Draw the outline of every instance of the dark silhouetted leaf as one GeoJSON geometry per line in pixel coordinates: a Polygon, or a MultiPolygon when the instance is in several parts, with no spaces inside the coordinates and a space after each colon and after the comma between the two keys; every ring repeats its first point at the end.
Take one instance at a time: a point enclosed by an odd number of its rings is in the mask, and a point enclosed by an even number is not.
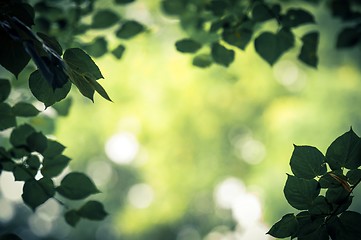
{"type": "Polygon", "coordinates": [[[47,138],[40,132],[33,132],[26,138],[27,146],[32,150],[41,153],[43,153],[47,147],[47,138]]]}
{"type": "Polygon", "coordinates": [[[283,238],[288,237],[292,235],[297,232],[298,226],[298,222],[294,214],[287,214],[283,216],[281,220],[274,224],[271,228],[267,233],[268,234],[274,237],[279,238],[283,238]]]}
{"type": "Polygon", "coordinates": [[[333,170],[338,169],[345,167],[349,169],[355,169],[361,166],[361,142],[360,138],[356,135],[352,129],[339,137],[331,144],[327,150],[326,155],[326,160],[329,165],[333,170]]]}
{"type": "Polygon", "coordinates": [[[39,111],[31,104],[24,102],[19,102],[15,104],[12,109],[14,114],[17,116],[24,117],[33,117],[37,115],[38,115],[39,111]]]}
{"type": "Polygon", "coordinates": [[[52,106],[57,112],[59,116],[67,116],[70,110],[70,108],[72,104],[72,99],[73,98],[69,97],[65,99],[57,103],[56,103],[52,106]]]}
{"type": "Polygon", "coordinates": [[[113,50],[112,51],[111,53],[118,59],[120,59],[123,55],[125,51],[125,49],[126,49],[124,45],[121,44],[113,50]]]}
{"type": "Polygon", "coordinates": [[[59,155],[64,151],[65,147],[60,143],[54,140],[47,139],[47,147],[45,151],[42,154],[44,157],[51,158],[55,157],[59,155]]]}
{"type": "Polygon", "coordinates": [[[43,162],[43,166],[41,170],[41,172],[43,176],[51,178],[59,175],[64,169],[67,166],[71,159],[63,155],[59,155],[52,158],[44,158],[43,162]]]}
{"type": "Polygon", "coordinates": [[[56,38],[49,36],[43,33],[38,32],[37,35],[43,40],[45,44],[53,50],[60,56],[62,55],[63,51],[61,46],[57,40],[56,39],[56,38]]]}
{"type": "Polygon", "coordinates": [[[115,0],[115,3],[118,4],[128,4],[133,2],[136,0],[115,0]]]}
{"type": "Polygon", "coordinates": [[[69,210],[71,211],[67,211],[64,216],[66,221],[70,226],[75,227],[81,218],[76,210],[69,210]]]}
{"type": "Polygon", "coordinates": [[[10,81],[6,79],[0,79],[0,102],[2,102],[7,99],[10,93],[11,89],[10,81]]]}
{"type": "Polygon", "coordinates": [[[7,233],[5,234],[4,234],[0,236],[0,240],[22,240],[18,235],[11,233],[7,233]]]}
{"type": "Polygon", "coordinates": [[[256,51],[260,56],[272,66],[284,53],[294,46],[294,36],[289,30],[283,29],[276,34],[269,32],[263,32],[256,38],[254,43],[256,51]]]}
{"type": "Polygon", "coordinates": [[[14,146],[22,146],[27,145],[27,137],[31,135],[31,134],[35,132],[35,129],[31,126],[27,124],[25,124],[20,126],[19,126],[13,130],[10,136],[10,143],[14,146]]]}
{"type": "Polygon", "coordinates": [[[293,207],[299,210],[304,210],[309,208],[312,204],[313,200],[317,197],[320,192],[320,188],[319,184],[316,180],[312,179],[311,180],[307,179],[300,178],[290,175],[289,174],[284,188],[284,194],[289,204],[293,207]]]}
{"type": "Polygon", "coordinates": [[[229,44],[237,47],[243,50],[245,49],[252,37],[253,32],[251,30],[247,29],[239,28],[240,29],[232,30],[231,29],[223,31],[222,36],[223,40],[229,44]]]}
{"type": "Polygon", "coordinates": [[[338,35],[336,44],[336,48],[340,49],[343,48],[347,48],[356,46],[360,41],[361,37],[361,28],[360,26],[358,27],[347,27],[343,29],[342,30],[338,35]]]}
{"type": "Polygon", "coordinates": [[[293,28],[293,27],[297,27],[306,24],[315,23],[315,21],[313,15],[307,11],[303,9],[289,9],[286,14],[282,19],[283,26],[293,28]]]}
{"type": "Polygon", "coordinates": [[[121,27],[116,31],[116,35],[118,38],[125,39],[129,39],[137,35],[145,30],[144,26],[136,21],[132,20],[130,20],[125,22],[121,25],[121,27]]]}
{"type": "Polygon", "coordinates": [[[37,172],[38,171],[31,170],[22,165],[16,165],[13,170],[13,174],[15,179],[15,181],[26,181],[34,178],[37,172]]]}
{"type": "Polygon", "coordinates": [[[79,215],[84,218],[91,220],[103,220],[107,215],[107,213],[102,205],[103,204],[97,201],[89,201],[83,205],[78,211],[79,215]]]}
{"type": "Polygon", "coordinates": [[[350,170],[346,175],[348,179],[348,182],[352,185],[356,185],[361,179],[361,169],[352,169],[354,170],[350,170]]]}
{"type": "Polygon", "coordinates": [[[100,10],[93,15],[91,27],[97,29],[101,29],[110,27],[117,23],[119,21],[119,17],[116,13],[112,11],[107,9],[102,9],[104,10],[100,10]]]}
{"type": "Polygon", "coordinates": [[[176,48],[179,52],[188,53],[194,53],[198,51],[202,46],[201,44],[191,39],[184,39],[177,41],[175,44],[176,48]]]}
{"type": "Polygon", "coordinates": [[[346,182],[347,178],[343,175],[342,171],[338,170],[336,170],[327,173],[320,178],[319,181],[321,188],[327,188],[338,187],[343,184],[342,183],[342,182],[346,182]]]}
{"type": "Polygon", "coordinates": [[[312,203],[311,208],[310,206],[309,212],[313,215],[330,214],[331,214],[332,210],[332,205],[328,203],[325,197],[323,196],[317,196],[312,203]]]}
{"type": "Polygon", "coordinates": [[[74,200],[84,199],[85,198],[92,194],[99,193],[99,191],[89,177],[82,173],[76,172],[72,172],[65,176],[63,180],[61,181],[61,185],[57,188],[57,192],[64,196],[65,197],[74,200]]]}
{"type": "Polygon", "coordinates": [[[252,10],[252,19],[257,22],[261,22],[269,20],[275,18],[274,12],[266,5],[262,3],[256,3],[252,10]]]}
{"type": "Polygon", "coordinates": [[[26,163],[30,169],[33,169],[38,170],[40,167],[41,163],[39,159],[36,155],[31,155],[27,158],[26,163]]]}
{"type": "Polygon", "coordinates": [[[357,212],[349,211],[345,211],[347,212],[342,213],[339,218],[345,229],[348,234],[349,238],[344,238],[348,240],[355,239],[361,239],[361,229],[359,225],[360,222],[361,224],[361,214],[357,212]]]}
{"type": "Polygon", "coordinates": [[[193,65],[198,67],[203,68],[209,67],[212,63],[213,62],[211,56],[207,54],[199,54],[201,55],[196,55],[193,59],[192,63],[193,65]]]}
{"type": "Polygon", "coordinates": [[[319,41],[319,33],[317,32],[312,32],[303,36],[302,39],[303,44],[299,55],[298,58],[300,60],[309,66],[317,68],[318,62],[317,50],[319,41]]]}
{"type": "Polygon", "coordinates": [[[39,180],[38,181],[33,179],[25,182],[24,186],[23,187],[23,192],[22,196],[24,203],[34,210],[40,205],[42,204],[50,198],[54,196],[55,192],[54,185],[51,179],[47,178],[43,178],[39,180]]]}
{"type": "Polygon", "coordinates": [[[184,12],[185,12],[186,8],[186,2],[182,1],[164,0],[161,3],[162,10],[167,14],[172,15],[179,15],[184,12]]]}
{"type": "Polygon", "coordinates": [[[301,240],[308,240],[315,239],[324,240],[328,240],[328,236],[326,231],[327,238],[323,238],[325,237],[325,230],[322,226],[324,225],[324,219],[323,217],[319,217],[312,215],[307,211],[303,211],[296,215],[296,217],[298,221],[299,227],[297,232],[292,237],[292,238],[297,237],[301,240]],[[315,238],[317,236],[320,238],[315,238]]]}
{"type": "Polygon", "coordinates": [[[6,103],[0,103],[0,131],[8,128],[13,127],[16,125],[16,119],[11,107],[6,103]]]}
{"type": "Polygon", "coordinates": [[[38,71],[34,71],[30,76],[29,81],[29,87],[32,93],[39,101],[43,102],[46,107],[48,107],[59,101],[60,101],[66,97],[69,92],[71,88],[71,83],[69,80],[63,87],[59,88],[53,89],[49,84],[41,75],[38,71]]]}
{"type": "Polygon", "coordinates": [[[108,45],[107,42],[104,37],[96,37],[93,42],[89,44],[83,46],[83,49],[89,54],[97,58],[102,56],[107,53],[108,49],[107,48],[108,45]]]}
{"type": "Polygon", "coordinates": [[[326,198],[329,203],[334,203],[339,204],[343,203],[347,201],[347,196],[348,198],[349,193],[348,189],[346,189],[342,186],[338,186],[340,187],[330,188],[326,191],[326,198]]]}
{"type": "Polygon", "coordinates": [[[311,146],[295,146],[290,162],[291,169],[295,176],[302,178],[308,179],[312,179],[317,176],[321,176],[327,172],[324,155],[316,148],[311,146]]]}
{"type": "Polygon", "coordinates": [[[235,54],[233,50],[230,50],[218,43],[214,43],[211,47],[211,54],[214,61],[216,63],[224,66],[227,67],[234,61],[234,56],[235,54]]]}

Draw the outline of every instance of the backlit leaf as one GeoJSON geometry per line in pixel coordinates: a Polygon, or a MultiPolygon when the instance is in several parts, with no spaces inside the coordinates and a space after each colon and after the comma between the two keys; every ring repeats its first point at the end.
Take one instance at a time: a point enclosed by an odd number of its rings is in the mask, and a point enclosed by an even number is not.
{"type": "Polygon", "coordinates": [[[23,192],[22,196],[24,203],[34,210],[40,205],[42,204],[50,198],[54,196],[55,192],[54,185],[51,179],[47,178],[44,177],[43,179],[37,180],[32,179],[28,181],[26,181],[23,187],[23,192]]]}
{"type": "Polygon", "coordinates": [[[281,220],[274,224],[271,228],[267,233],[268,234],[274,237],[279,238],[283,238],[288,237],[292,235],[297,231],[298,227],[298,222],[294,214],[287,214],[283,216],[281,220]]]}

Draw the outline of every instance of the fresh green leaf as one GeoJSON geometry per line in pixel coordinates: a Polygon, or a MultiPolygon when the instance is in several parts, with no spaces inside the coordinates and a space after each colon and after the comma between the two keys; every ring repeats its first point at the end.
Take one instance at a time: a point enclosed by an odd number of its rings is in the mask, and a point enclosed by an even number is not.
{"type": "Polygon", "coordinates": [[[66,222],[70,225],[70,226],[75,227],[81,218],[76,210],[70,210],[66,212],[64,217],[65,217],[66,222]]]}
{"type": "Polygon", "coordinates": [[[107,9],[102,9],[104,10],[100,10],[93,15],[91,27],[96,29],[100,29],[107,28],[112,26],[118,22],[120,18],[119,17],[115,12],[107,9]]]}
{"type": "Polygon", "coordinates": [[[50,198],[54,196],[55,192],[54,185],[51,179],[47,178],[44,177],[39,180],[36,180],[32,179],[28,181],[26,181],[23,187],[23,192],[22,196],[24,203],[34,210],[50,198]]]}
{"type": "Polygon", "coordinates": [[[252,19],[257,22],[262,22],[275,18],[276,16],[272,10],[265,4],[261,3],[256,3],[252,10],[252,19]]]}
{"type": "Polygon", "coordinates": [[[64,178],[61,182],[61,185],[56,189],[58,193],[59,193],[65,197],[74,200],[84,199],[92,194],[99,193],[99,191],[89,177],[82,173],[76,172],[72,172],[67,175],[64,178]]]}
{"type": "Polygon", "coordinates": [[[290,163],[291,169],[295,176],[298,177],[308,179],[312,179],[316,177],[324,174],[328,171],[325,162],[325,158],[323,154],[316,148],[311,146],[296,146],[295,144],[290,163]]]}
{"type": "Polygon", "coordinates": [[[35,132],[35,129],[31,126],[29,124],[26,124],[19,126],[13,130],[10,136],[10,142],[13,146],[17,147],[18,146],[22,146],[27,145],[27,139],[31,134],[35,132]]]}
{"type": "Polygon", "coordinates": [[[222,36],[223,40],[229,44],[237,47],[241,49],[242,50],[244,50],[250,41],[252,37],[253,33],[251,30],[243,28],[239,28],[237,29],[227,29],[223,31],[222,36]]]}
{"type": "Polygon", "coordinates": [[[318,62],[317,50],[319,41],[319,33],[317,32],[312,32],[305,35],[301,39],[303,43],[300,54],[298,55],[298,59],[308,65],[312,67],[313,67],[317,68],[318,62]]]}
{"type": "Polygon", "coordinates": [[[108,49],[108,44],[105,38],[103,37],[97,37],[89,44],[83,46],[83,49],[89,54],[94,57],[98,58],[102,56],[107,53],[108,49]]]}
{"type": "Polygon", "coordinates": [[[50,178],[58,176],[64,169],[69,163],[71,159],[63,155],[59,155],[52,158],[44,158],[43,162],[43,166],[41,170],[42,175],[50,178]]]}
{"type": "Polygon", "coordinates": [[[326,155],[326,160],[327,162],[333,170],[338,169],[345,167],[349,169],[357,169],[361,164],[361,142],[360,138],[356,135],[352,129],[339,137],[331,144],[327,150],[326,155]]]}
{"type": "Polygon", "coordinates": [[[37,115],[38,115],[39,111],[31,104],[24,102],[17,102],[12,108],[13,112],[16,116],[25,117],[33,117],[37,115]]]}
{"type": "Polygon", "coordinates": [[[235,54],[233,50],[230,50],[218,43],[213,43],[211,47],[211,55],[215,63],[217,63],[226,67],[228,67],[234,60],[235,54]]]}
{"type": "Polygon", "coordinates": [[[0,102],[2,102],[7,99],[10,93],[11,89],[10,81],[6,79],[0,79],[0,102]]]}
{"type": "Polygon", "coordinates": [[[27,146],[32,150],[41,153],[43,153],[47,147],[47,138],[40,132],[33,132],[26,138],[27,146]]]}
{"type": "Polygon", "coordinates": [[[202,68],[206,68],[212,65],[212,59],[210,55],[206,54],[199,54],[201,55],[196,55],[193,59],[192,64],[195,66],[202,68]]]}
{"type": "Polygon", "coordinates": [[[267,233],[268,234],[274,237],[279,238],[283,238],[288,237],[292,235],[297,231],[298,227],[298,222],[294,214],[287,214],[283,216],[281,220],[274,224],[271,228],[267,233]]]}
{"type": "Polygon", "coordinates": [[[45,151],[41,154],[46,158],[51,158],[55,157],[59,155],[64,151],[65,147],[60,143],[54,140],[48,139],[47,140],[47,147],[45,151]]]}
{"type": "Polygon", "coordinates": [[[0,131],[4,130],[8,128],[14,127],[16,124],[16,119],[11,107],[6,103],[0,103],[0,131]]]}
{"type": "Polygon", "coordinates": [[[346,175],[348,179],[348,182],[352,185],[356,185],[359,181],[360,183],[361,177],[361,169],[353,169],[349,171],[346,175]]]}
{"type": "Polygon", "coordinates": [[[256,38],[254,43],[256,51],[260,56],[272,66],[284,53],[294,46],[294,38],[293,33],[286,29],[282,29],[276,34],[269,32],[263,32],[256,38]]]}
{"type": "Polygon", "coordinates": [[[46,107],[48,107],[59,101],[60,101],[66,97],[69,92],[71,88],[71,83],[69,80],[63,87],[54,89],[50,86],[48,82],[43,78],[38,70],[36,70],[30,75],[29,82],[29,87],[31,91],[35,98],[44,103],[46,107]]]}
{"type": "Polygon", "coordinates": [[[188,53],[194,53],[198,51],[202,46],[201,44],[193,40],[188,38],[189,39],[185,39],[179,40],[175,43],[176,48],[179,52],[188,53]]]}
{"type": "Polygon", "coordinates": [[[300,178],[290,175],[289,174],[284,188],[284,194],[289,204],[293,207],[299,210],[304,210],[309,208],[312,204],[313,200],[317,197],[320,192],[320,188],[319,184],[316,180],[312,179],[306,179],[300,178]]]}
{"type": "Polygon", "coordinates": [[[108,215],[103,206],[102,203],[101,203],[97,201],[89,201],[83,205],[78,211],[79,215],[84,218],[91,220],[102,220],[108,215]]]}
{"type": "Polygon", "coordinates": [[[282,22],[283,26],[291,28],[301,26],[301,25],[315,23],[315,21],[313,15],[307,11],[303,9],[289,9],[286,14],[282,19],[282,22]]]}
{"type": "Polygon", "coordinates": [[[130,20],[125,22],[121,25],[121,27],[116,31],[116,35],[118,38],[125,39],[129,39],[137,35],[145,30],[144,26],[136,21],[132,20],[130,20]]]}
{"type": "Polygon", "coordinates": [[[125,46],[121,44],[119,45],[111,52],[113,55],[114,56],[118,59],[122,59],[120,58],[122,57],[124,53],[126,48],[125,47],[125,46]]]}

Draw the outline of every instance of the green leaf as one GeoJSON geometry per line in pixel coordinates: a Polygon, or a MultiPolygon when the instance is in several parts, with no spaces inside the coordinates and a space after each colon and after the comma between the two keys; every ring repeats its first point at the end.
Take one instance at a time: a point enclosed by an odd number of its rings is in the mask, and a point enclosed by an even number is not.
{"type": "Polygon", "coordinates": [[[229,44],[237,47],[241,49],[242,50],[244,50],[250,41],[252,37],[253,33],[251,30],[243,28],[239,28],[237,29],[227,29],[223,31],[222,36],[223,40],[229,44]]]}
{"type": "Polygon", "coordinates": [[[176,48],[179,52],[188,53],[194,53],[198,51],[202,46],[201,44],[193,40],[188,38],[189,39],[184,39],[178,40],[175,44],[176,48]]]}
{"type": "Polygon", "coordinates": [[[349,171],[346,175],[348,179],[348,182],[352,185],[356,185],[359,181],[360,183],[361,177],[361,169],[353,169],[349,171]]]}
{"type": "Polygon", "coordinates": [[[107,53],[108,49],[108,44],[105,38],[103,37],[97,37],[89,44],[83,46],[83,49],[89,54],[94,57],[98,58],[102,56],[107,53]]]}
{"type": "Polygon", "coordinates": [[[1,35],[0,42],[1,49],[0,54],[0,65],[1,65],[6,69],[15,75],[15,77],[18,77],[19,73],[23,70],[28,63],[30,59],[30,57],[26,51],[21,41],[16,41],[9,37],[7,33],[1,27],[0,30],[0,37],[1,35]]]}
{"type": "Polygon", "coordinates": [[[100,10],[93,15],[91,27],[96,29],[100,29],[107,28],[112,26],[118,22],[120,18],[119,17],[115,12],[107,9],[102,9],[104,10],[100,10]]]}
{"type": "Polygon", "coordinates": [[[211,66],[212,62],[212,59],[210,55],[206,54],[199,54],[201,55],[196,55],[193,59],[192,64],[195,66],[202,68],[206,68],[210,66],[211,66]]]}
{"type": "Polygon", "coordinates": [[[44,103],[47,108],[55,103],[60,101],[66,97],[69,92],[71,88],[71,83],[69,80],[63,87],[54,89],[49,84],[42,76],[38,70],[36,70],[30,75],[29,82],[29,87],[31,91],[35,98],[44,103]]]}
{"type": "Polygon", "coordinates": [[[301,240],[311,240],[315,239],[324,240],[328,240],[328,235],[326,231],[326,234],[327,238],[325,238],[324,219],[324,217],[319,217],[312,215],[307,211],[303,211],[296,215],[297,221],[298,219],[299,227],[297,233],[292,236],[292,238],[297,237],[301,240]]]}
{"type": "Polygon", "coordinates": [[[26,181],[34,178],[37,173],[37,171],[32,170],[22,165],[16,165],[13,170],[13,174],[15,179],[15,181],[26,181]]]}
{"type": "Polygon", "coordinates": [[[133,2],[136,0],[115,0],[115,3],[118,4],[128,4],[133,2]]]}
{"type": "Polygon", "coordinates": [[[14,146],[22,146],[27,145],[27,139],[31,134],[35,132],[35,129],[31,126],[29,124],[26,124],[19,126],[13,130],[10,136],[10,143],[14,146]]]}
{"type": "Polygon", "coordinates": [[[0,103],[0,131],[4,130],[8,128],[14,127],[16,124],[16,119],[11,107],[6,103],[0,103]]]}
{"type": "Polygon", "coordinates": [[[136,21],[132,20],[130,20],[125,22],[121,25],[121,27],[116,31],[116,35],[118,38],[125,39],[129,39],[137,35],[145,30],[144,26],[136,21]]]}
{"type": "Polygon", "coordinates": [[[228,67],[234,60],[235,54],[233,50],[230,50],[218,43],[213,43],[211,47],[211,55],[215,63],[228,67]]]}
{"type": "Polygon", "coordinates": [[[70,210],[66,212],[64,218],[65,216],[65,220],[70,226],[75,227],[81,218],[76,210],[70,210]]]}
{"type": "Polygon", "coordinates": [[[289,174],[284,188],[284,194],[289,204],[296,209],[301,210],[307,209],[311,206],[314,199],[318,196],[320,192],[320,188],[319,184],[316,180],[312,179],[311,180],[307,179],[300,178],[290,175],[289,174]]]}
{"type": "Polygon", "coordinates": [[[326,160],[329,165],[333,170],[338,169],[345,167],[349,169],[355,169],[361,166],[361,142],[360,138],[356,135],[352,129],[339,137],[331,144],[327,150],[326,155],[326,160]]]}
{"type": "Polygon", "coordinates": [[[361,27],[347,27],[343,29],[342,30],[338,35],[337,39],[336,46],[337,49],[348,48],[356,46],[360,41],[361,37],[360,35],[361,31],[361,27]]]}
{"type": "Polygon", "coordinates": [[[27,144],[27,146],[32,150],[41,153],[43,153],[47,147],[47,138],[40,132],[34,132],[28,136],[26,140],[27,144]]]}
{"type": "Polygon", "coordinates": [[[275,18],[275,16],[274,12],[270,9],[269,10],[268,6],[262,3],[256,3],[252,10],[252,19],[257,22],[262,22],[275,18]]]}
{"type": "Polygon", "coordinates": [[[282,22],[283,26],[291,28],[301,26],[301,25],[315,23],[314,16],[310,13],[307,11],[303,9],[289,9],[286,14],[282,19],[282,22]]]}
{"type": "Polygon", "coordinates": [[[81,75],[86,75],[90,74],[90,76],[96,80],[102,78],[104,78],[101,73],[98,67],[88,54],[85,53],[82,49],[78,48],[71,48],[66,50],[63,57],[67,65],[74,71],[78,74],[81,75]]]}
{"type": "Polygon", "coordinates": [[[287,214],[283,216],[281,220],[274,224],[271,228],[267,233],[268,234],[274,237],[279,238],[283,238],[288,237],[292,235],[297,231],[298,227],[298,222],[294,214],[287,214]]]}
{"type": "Polygon", "coordinates": [[[36,155],[31,155],[27,158],[26,163],[29,167],[29,168],[37,171],[40,167],[41,163],[39,159],[36,155]]]}
{"type": "Polygon", "coordinates": [[[56,189],[58,193],[59,193],[65,197],[74,200],[84,199],[92,194],[99,193],[99,191],[89,177],[82,173],[76,172],[72,172],[65,176],[63,180],[61,181],[61,185],[56,189]]]}
{"type": "Polygon", "coordinates": [[[162,10],[167,14],[172,15],[179,15],[186,11],[187,5],[187,3],[183,1],[179,1],[163,0],[161,3],[162,10]]]}
{"type": "Polygon", "coordinates": [[[42,175],[50,178],[58,176],[64,169],[69,163],[71,159],[63,155],[59,155],[52,158],[44,158],[43,162],[43,166],[41,170],[42,175]]]}
{"type": "Polygon", "coordinates": [[[31,104],[24,102],[17,102],[12,108],[13,112],[16,116],[25,117],[33,117],[37,115],[38,115],[39,111],[31,104]]]}
{"type": "Polygon", "coordinates": [[[103,206],[102,203],[101,203],[97,201],[89,201],[83,205],[78,211],[79,215],[84,218],[91,220],[102,220],[108,215],[103,206]]]}
{"type": "Polygon", "coordinates": [[[54,140],[48,139],[47,140],[47,147],[43,153],[41,154],[46,158],[52,158],[59,155],[64,151],[65,147],[60,143],[54,140]]]}
{"type": "Polygon", "coordinates": [[[325,162],[325,158],[323,154],[316,148],[311,146],[298,146],[294,145],[294,150],[290,162],[291,169],[295,176],[302,178],[308,179],[312,179],[316,177],[324,174],[328,171],[325,162]]]}
{"type": "Polygon", "coordinates": [[[347,177],[343,175],[342,171],[336,170],[327,173],[320,178],[319,181],[321,188],[328,188],[339,187],[343,182],[346,183],[347,177]]]}
{"type": "Polygon", "coordinates": [[[56,110],[59,116],[67,116],[69,114],[70,108],[72,104],[72,99],[73,98],[69,97],[65,99],[64,100],[54,104],[52,107],[56,110]]]}
{"type": "Polygon", "coordinates": [[[305,35],[301,39],[303,43],[300,54],[298,55],[298,59],[308,65],[312,67],[313,67],[317,68],[318,62],[317,50],[319,41],[319,33],[317,32],[312,32],[305,35]]]}
{"type": "Polygon", "coordinates": [[[61,46],[57,40],[56,38],[52,37],[40,32],[37,32],[37,35],[42,39],[45,44],[53,50],[60,56],[62,55],[63,51],[61,46]]]}
{"type": "Polygon", "coordinates": [[[42,204],[50,198],[54,196],[55,192],[54,185],[51,179],[45,177],[37,181],[33,179],[25,182],[25,183],[23,187],[23,192],[22,196],[24,203],[34,210],[40,205],[42,204]]]}
{"type": "Polygon", "coordinates": [[[111,52],[113,55],[114,56],[118,59],[122,59],[120,58],[122,57],[124,53],[126,48],[125,47],[125,46],[121,44],[119,45],[111,52]]]}
{"type": "Polygon", "coordinates": [[[329,204],[327,200],[324,196],[317,196],[312,203],[311,207],[310,207],[309,211],[312,215],[331,214],[332,210],[332,205],[329,204]]]}
{"type": "Polygon", "coordinates": [[[294,46],[294,38],[293,33],[286,29],[282,29],[276,34],[269,32],[263,32],[256,38],[254,43],[256,51],[260,56],[272,66],[284,53],[294,46]]]}
{"type": "Polygon", "coordinates": [[[6,79],[0,79],[0,102],[2,102],[7,99],[10,93],[11,89],[10,81],[6,79]]]}
{"type": "Polygon", "coordinates": [[[15,147],[10,149],[9,152],[10,153],[12,158],[18,159],[29,156],[31,153],[27,147],[28,146],[23,146],[21,147],[15,147]]]}
{"type": "Polygon", "coordinates": [[[342,186],[338,186],[340,187],[330,188],[326,191],[326,198],[329,203],[341,204],[346,202],[348,199],[349,193],[348,189],[346,189],[342,186]]]}
{"type": "Polygon", "coordinates": [[[349,211],[345,211],[347,212],[342,213],[339,218],[349,236],[351,237],[347,239],[361,239],[361,229],[359,224],[361,223],[361,214],[357,212],[349,211]]]}

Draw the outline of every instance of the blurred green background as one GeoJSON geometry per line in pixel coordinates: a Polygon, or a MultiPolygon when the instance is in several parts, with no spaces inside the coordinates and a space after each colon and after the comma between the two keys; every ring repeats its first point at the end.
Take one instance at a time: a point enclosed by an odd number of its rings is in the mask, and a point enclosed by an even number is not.
{"type": "MultiPolygon", "coordinates": [[[[55,117],[51,107],[32,122],[41,130],[52,132],[55,138],[67,147],[65,154],[72,158],[71,170],[87,172],[102,192],[91,198],[103,201],[109,215],[105,221],[99,222],[83,221],[74,229],[68,226],[60,216],[63,210],[56,202],[50,200],[33,214],[21,201],[21,183],[13,182],[11,174],[3,173],[0,178],[0,227],[15,231],[29,239],[98,239],[213,240],[252,239],[257,240],[272,239],[265,234],[273,223],[286,213],[292,211],[283,196],[283,188],[289,168],[289,161],[294,145],[314,145],[324,153],[331,142],[351,127],[361,135],[360,112],[361,94],[360,64],[352,51],[335,51],[334,46],[334,33],[329,30],[339,24],[336,20],[330,21],[330,16],[321,9],[316,9],[316,17],[321,35],[319,54],[320,62],[318,69],[312,69],[297,61],[297,51],[288,52],[272,68],[255,53],[253,44],[249,45],[245,52],[236,51],[236,60],[228,69],[217,65],[203,70],[192,66],[190,57],[175,50],[174,42],[185,36],[176,21],[160,12],[158,1],[139,1],[120,11],[129,18],[135,18],[147,26],[149,31],[125,43],[127,48],[121,60],[117,60],[110,54],[95,60],[106,79],[100,81],[114,102],[108,102],[97,95],[94,104],[83,97],[73,87],[71,111],[67,117],[55,117]],[[55,123],[45,120],[55,118],[55,123]]],[[[108,1],[99,1],[98,8],[109,7],[108,1]]],[[[81,37],[91,39],[97,36],[97,31],[81,37]]],[[[353,208],[360,211],[361,205],[355,201],[353,208]]],[[[114,39],[109,35],[110,45],[114,39]]]]}

